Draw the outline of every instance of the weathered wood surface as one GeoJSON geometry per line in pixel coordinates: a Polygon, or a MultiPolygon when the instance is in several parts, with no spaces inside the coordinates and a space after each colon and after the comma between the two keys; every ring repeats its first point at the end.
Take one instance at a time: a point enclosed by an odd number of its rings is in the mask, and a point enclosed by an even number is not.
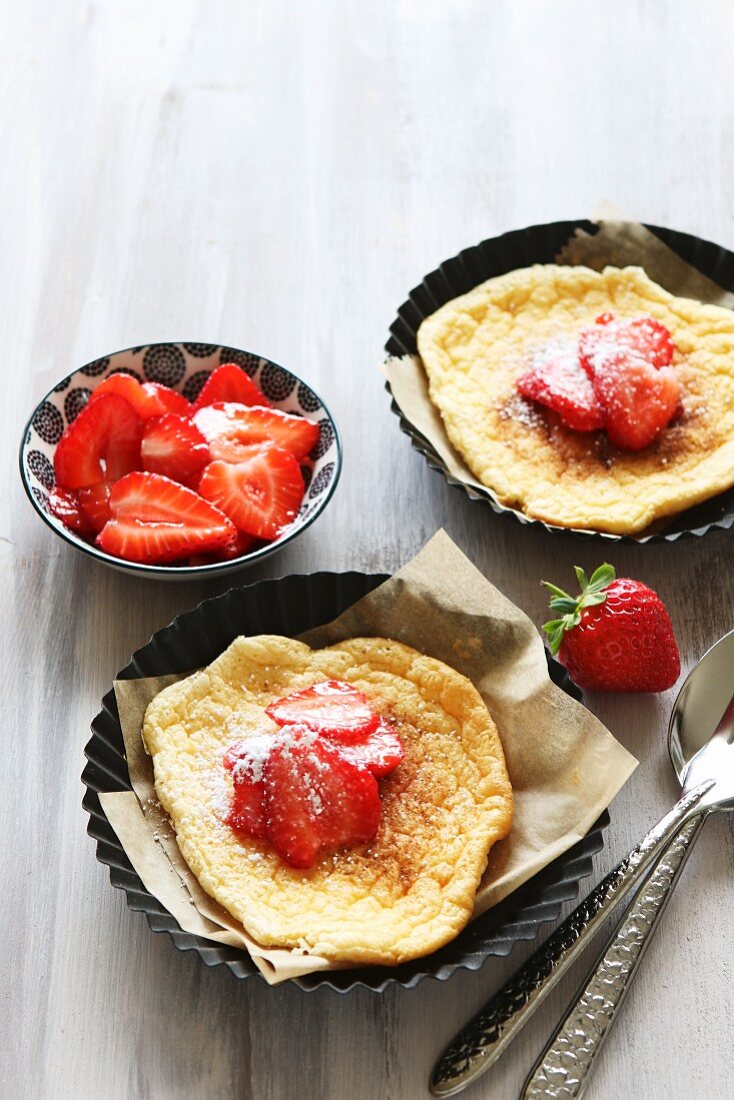
{"type": "MultiPolygon", "coordinates": [[[[442,524],[493,581],[540,622],[544,611],[539,576],[569,579],[572,564],[598,564],[602,548],[502,522],[432,474],[398,429],[377,370],[388,325],[408,289],[443,258],[488,235],[533,222],[588,215],[607,196],[638,217],[734,245],[734,84],[730,55],[734,10],[722,2],[685,3],[482,0],[360,3],[355,0],[232,2],[26,3],[8,0],[0,10],[3,64],[0,72],[3,326],[0,596],[5,634],[0,868],[4,901],[1,953],[0,1094],[33,1098],[204,1098],[408,1100],[426,1096],[429,1069],[444,1043],[531,949],[436,985],[346,996],[237,982],[222,968],[210,971],[192,954],[181,955],[112,889],[86,835],[80,780],[89,722],[114,673],[153,630],[227,584],[156,584],[123,577],[76,555],[46,530],[23,497],[14,456],[23,424],[37,398],[73,367],[119,347],[163,339],[221,342],[260,351],[300,373],[326,395],[345,435],[343,480],[328,511],[299,541],[240,580],[322,569],[392,570],[442,524]]],[[[724,816],[708,823],[587,1094],[592,1098],[731,1097],[733,826],[724,816]]],[[[668,602],[688,667],[734,622],[729,535],[715,532],[702,541],[613,551],[616,566],[653,584],[668,602]]],[[[617,802],[596,877],[608,870],[676,796],[663,734],[672,697],[592,700],[588,703],[642,762],[617,802]]],[[[580,974],[576,973],[553,995],[502,1062],[468,1095],[511,1098],[580,974]]]]}

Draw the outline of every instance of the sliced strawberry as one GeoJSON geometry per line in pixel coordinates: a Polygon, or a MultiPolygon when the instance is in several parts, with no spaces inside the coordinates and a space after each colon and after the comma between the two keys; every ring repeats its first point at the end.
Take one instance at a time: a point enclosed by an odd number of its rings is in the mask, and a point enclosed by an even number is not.
{"type": "Polygon", "coordinates": [[[168,412],[183,416],[191,415],[192,410],[191,404],[185,397],[169,387],[155,382],[146,382],[141,385],[143,396],[143,410],[141,414],[145,420],[153,416],[163,415],[168,412]]]}
{"type": "Polygon", "coordinates": [[[277,538],[288,524],[296,518],[305,490],[303,479],[298,461],[289,452],[274,446],[254,447],[243,450],[242,461],[235,463],[214,461],[205,468],[199,483],[199,493],[228,516],[239,530],[258,538],[270,540],[277,538]]]}
{"type": "Polygon", "coordinates": [[[319,851],[369,841],[374,837],[379,826],[381,808],[377,782],[369,772],[347,761],[337,749],[308,731],[289,727],[287,736],[279,739],[270,752],[264,766],[268,834],[278,854],[293,867],[305,869],[313,866],[319,851]]]}
{"type": "Polygon", "coordinates": [[[127,518],[123,520],[110,520],[97,537],[97,544],[105,553],[133,562],[145,564],[164,564],[179,561],[204,547],[210,551],[230,537],[227,528],[217,526],[189,529],[179,524],[159,522],[147,522],[127,518]]]}
{"type": "Polygon", "coordinates": [[[522,395],[555,411],[567,427],[580,432],[596,431],[603,426],[602,414],[589,378],[579,363],[575,346],[540,353],[531,368],[518,379],[517,388],[522,395]]]}
{"type": "Polygon", "coordinates": [[[49,495],[49,505],[52,512],[68,529],[82,535],[87,535],[93,533],[93,529],[79,503],[78,496],[73,492],[55,488],[49,495]]]}
{"type": "Polygon", "coordinates": [[[93,532],[97,534],[112,517],[109,506],[110,486],[107,482],[99,482],[93,485],[81,488],[77,492],[77,498],[81,509],[93,532]]]}
{"type": "Polygon", "coordinates": [[[339,741],[349,743],[361,740],[377,728],[380,718],[374,711],[365,695],[349,683],[333,679],[317,683],[305,689],[294,692],[270,704],[265,713],[279,725],[297,724],[339,741]]]}
{"type": "Polygon", "coordinates": [[[56,488],[49,494],[49,502],[52,512],[70,529],[82,535],[97,534],[111,516],[109,510],[109,487],[104,481],[95,485],[82,488],[75,492],[56,488]]]}
{"type": "Polygon", "coordinates": [[[116,480],[139,466],[142,431],[142,421],[129,402],[117,394],[108,393],[83,408],[74,421],[67,426],[56,448],[54,456],[54,468],[58,486],[67,489],[75,489],[95,484],[103,480],[116,480]]]}
{"type": "Polygon", "coordinates": [[[260,406],[267,407],[271,404],[253,380],[235,363],[224,364],[211,372],[194,404],[194,411],[218,402],[235,402],[245,406],[260,406]]]}
{"type": "Polygon", "coordinates": [[[209,449],[205,439],[189,418],[170,413],[163,416],[150,418],[145,424],[141,447],[141,457],[143,469],[160,474],[193,488],[197,486],[202,470],[210,460],[209,449]]]}
{"type": "Polygon", "coordinates": [[[137,471],[128,475],[113,486],[110,496],[110,506],[114,519],[134,518],[141,521],[178,523],[182,525],[205,527],[215,521],[221,523],[227,521],[225,517],[193,491],[163,476],[143,471],[137,471]]]}
{"type": "Polygon", "coordinates": [[[233,829],[247,836],[262,839],[267,837],[267,823],[265,811],[265,801],[264,764],[274,742],[273,735],[264,735],[238,741],[229,747],[224,757],[224,766],[233,776],[233,797],[230,810],[225,820],[233,829]]]}
{"type": "Polygon", "coordinates": [[[676,413],[680,395],[680,384],[674,368],[668,366],[657,369],[635,353],[624,349],[619,349],[595,356],[594,390],[603,409],[606,431],[611,442],[622,450],[637,451],[649,446],[669,423],[676,413]]]}
{"type": "Polygon", "coordinates": [[[382,778],[394,771],[404,758],[405,754],[401,741],[390,724],[381,719],[376,729],[358,742],[347,744],[333,739],[341,755],[356,766],[367,768],[375,778],[382,778]]]}
{"type": "Polygon", "coordinates": [[[169,412],[184,416],[191,413],[192,407],[185,397],[165,385],[151,382],[141,383],[131,375],[119,372],[109,376],[94,390],[89,399],[90,404],[106,394],[115,393],[129,401],[143,421],[155,416],[161,416],[169,412]]]}
{"type": "Polygon", "coordinates": [[[88,405],[92,404],[105,395],[115,394],[126,399],[135,409],[137,413],[141,415],[142,390],[141,383],[131,375],[120,372],[112,374],[103,380],[89,396],[88,405]]]}
{"type": "Polygon", "coordinates": [[[234,542],[229,546],[223,549],[219,555],[219,560],[231,560],[245,555],[252,549],[257,540],[252,536],[238,530],[234,542]]]}
{"type": "Polygon", "coordinates": [[[191,566],[200,566],[225,561],[230,561],[243,556],[251,550],[258,540],[237,530],[235,541],[228,546],[222,548],[214,554],[202,554],[192,555],[187,562],[191,566]]]}
{"type": "Polygon", "coordinates": [[[288,414],[276,409],[260,407],[250,407],[240,404],[219,402],[197,410],[193,420],[208,442],[213,458],[231,462],[240,462],[245,448],[255,444],[271,442],[290,452],[298,459],[303,459],[318,441],[320,432],[319,425],[302,417],[288,414]]]}
{"type": "Polygon", "coordinates": [[[237,832],[245,836],[260,839],[266,839],[268,834],[264,806],[264,785],[245,781],[237,784],[234,788],[232,801],[229,811],[224,819],[225,823],[237,832]]]}
{"type": "Polygon", "coordinates": [[[107,553],[132,561],[153,564],[174,561],[196,553],[211,552],[230,545],[236,537],[235,528],[226,516],[194,492],[163,476],[147,472],[134,472],[121,479],[111,488],[110,506],[113,517],[105,526],[97,538],[98,545],[107,553]]]}
{"type": "Polygon", "coordinates": [[[670,331],[660,322],[649,316],[642,316],[634,318],[619,318],[608,312],[597,317],[594,325],[582,330],[579,340],[579,355],[582,366],[592,378],[597,360],[607,358],[616,350],[628,350],[658,369],[671,365],[675,349],[670,331]]]}

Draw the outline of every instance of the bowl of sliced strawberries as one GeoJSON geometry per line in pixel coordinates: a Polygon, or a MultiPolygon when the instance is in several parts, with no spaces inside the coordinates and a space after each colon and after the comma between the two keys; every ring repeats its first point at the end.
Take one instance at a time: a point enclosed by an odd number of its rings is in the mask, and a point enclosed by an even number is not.
{"type": "Polygon", "coordinates": [[[57,385],[36,407],[24,431],[20,452],[21,477],[32,505],[51,529],[82,552],[126,573],[176,579],[218,575],[238,570],[280,549],[309,525],[325,507],[337,484],[341,465],[341,444],[335,423],[325,404],[312,388],[289,371],[267,359],[238,349],[202,343],[158,343],[117,352],[79,368],[57,385]]]}

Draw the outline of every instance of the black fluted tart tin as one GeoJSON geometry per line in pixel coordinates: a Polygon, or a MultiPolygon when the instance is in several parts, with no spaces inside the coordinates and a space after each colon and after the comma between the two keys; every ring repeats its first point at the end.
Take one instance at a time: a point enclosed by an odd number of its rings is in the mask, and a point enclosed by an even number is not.
{"type": "MultiPolygon", "coordinates": [[[[210,663],[240,634],[274,633],[292,637],[332,619],[387,579],[386,575],[355,572],[323,573],[295,575],[236,588],[203,602],[154,634],[148,643],[136,652],[115,679],[129,679],[192,671],[210,663]]],[[[507,956],[516,942],[536,938],[541,925],[558,919],[563,903],[577,896],[580,880],[592,873],[592,855],[603,848],[603,830],[610,821],[606,811],[583,839],[494,908],[469,924],[452,942],[432,954],[392,968],[372,967],[316,973],[291,980],[306,991],[326,986],[342,994],[360,985],[378,993],[395,984],[411,989],[428,976],[443,981],[458,969],[478,970],[490,956],[507,956]]],[[[85,749],[87,764],[81,778],[86,789],[82,805],[89,815],[88,832],[96,841],[96,859],[109,867],[111,885],[125,892],[129,908],[144,912],[152,930],[168,932],[178,950],[195,950],[207,966],[226,965],[238,979],[260,974],[246,952],[184,932],[170,913],[147,891],[128,859],[99,802],[98,793],[131,789],[114,692],[110,690],[103,698],[101,710],[92,723],[92,735],[85,749]]],[[[549,658],[550,677],[574,698],[581,698],[560,664],[549,658]]]]}
{"type": "MultiPolygon", "coordinates": [[[[417,355],[417,331],[423,320],[449,301],[469,291],[487,279],[538,263],[553,263],[558,253],[578,229],[594,236],[599,227],[594,221],[581,219],[540,224],[509,232],[469,247],[442,263],[411,291],[390,327],[390,336],[385,349],[390,356],[417,355]]],[[[430,468],[441,473],[449,484],[462,490],[472,499],[488,504],[494,512],[526,525],[537,526],[555,534],[627,544],[675,542],[682,538],[701,537],[713,528],[730,529],[734,523],[734,487],[672,517],[662,530],[634,536],[564,527],[529,517],[520,511],[501,504],[490,490],[467,485],[453,476],[430,443],[404,415],[393,397],[391,408],[398,418],[402,431],[410,437],[413,448],[424,456],[430,468]]],[[[687,233],[648,224],[646,228],[685,261],[723,288],[734,293],[734,253],[717,244],[687,233]]],[[[387,381],[386,388],[392,397],[391,387],[387,381]]]]}

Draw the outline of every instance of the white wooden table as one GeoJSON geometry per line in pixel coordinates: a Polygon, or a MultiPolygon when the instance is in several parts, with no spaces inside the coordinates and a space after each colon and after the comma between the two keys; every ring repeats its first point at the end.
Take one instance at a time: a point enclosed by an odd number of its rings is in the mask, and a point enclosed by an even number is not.
{"type": "MultiPolygon", "coordinates": [[[[0,551],[4,682],[0,819],[3,926],[0,941],[0,1096],[31,1098],[205,1098],[410,1100],[426,1096],[429,1071],[445,1041],[530,952],[529,944],[475,972],[377,996],[362,990],[343,996],[234,980],[224,967],[208,971],[194,954],[181,955],[113,890],[85,832],[80,776],[90,721],[115,672],[157,627],[227,585],[139,582],[86,561],[49,534],[23,497],[14,457],[22,426],[35,401],[71,368],[120,347],[168,338],[223,343],[257,350],[295,369],[325,394],[344,432],[345,468],[337,494],[324,516],[299,541],[240,580],[322,569],[393,570],[442,525],[497,585],[541,623],[540,574],[569,582],[573,563],[594,567],[603,549],[502,522],[433,475],[398,430],[377,370],[388,325],[408,289],[441,260],[487,235],[534,222],[587,215],[607,196],[641,219],[685,229],[734,247],[734,78],[731,62],[734,8],[718,2],[439,1],[290,0],[7,1],[0,7],[2,235],[2,521],[0,551]]],[[[587,1094],[592,1098],[734,1097],[731,1055],[734,836],[730,819],[708,823],[587,1094]]],[[[618,569],[653,584],[668,603],[688,667],[734,622],[730,536],[716,531],[700,542],[613,550],[618,569]]],[[[616,804],[596,878],[612,866],[677,794],[663,735],[671,696],[591,699],[588,703],[641,762],[616,804]]],[[[578,971],[549,1000],[498,1067],[467,1096],[511,1098],[579,976],[578,971]]]]}

